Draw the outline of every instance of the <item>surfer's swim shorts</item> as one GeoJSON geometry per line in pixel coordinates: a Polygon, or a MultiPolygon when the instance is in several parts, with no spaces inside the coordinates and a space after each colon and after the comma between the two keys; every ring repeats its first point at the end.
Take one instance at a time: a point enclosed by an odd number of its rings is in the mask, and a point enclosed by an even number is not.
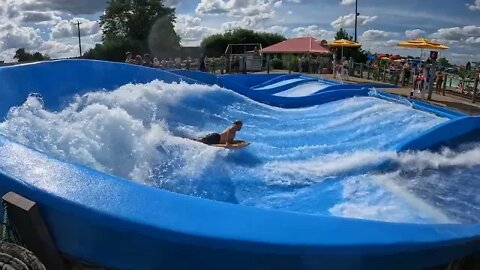
{"type": "Polygon", "coordinates": [[[212,144],[220,144],[221,136],[220,134],[216,133],[211,133],[200,139],[200,143],[201,142],[205,144],[211,145],[212,144]]]}

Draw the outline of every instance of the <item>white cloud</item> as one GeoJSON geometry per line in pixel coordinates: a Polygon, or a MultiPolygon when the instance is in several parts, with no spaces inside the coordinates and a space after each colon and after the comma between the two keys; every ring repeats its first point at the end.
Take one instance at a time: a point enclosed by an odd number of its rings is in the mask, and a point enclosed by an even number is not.
{"type": "Polygon", "coordinates": [[[350,5],[355,3],[357,1],[355,0],[341,0],[341,5],[350,5]]]}
{"type": "Polygon", "coordinates": [[[166,0],[163,2],[165,6],[169,7],[173,7],[177,5],[182,1],[180,0],[166,0]]]}
{"type": "Polygon", "coordinates": [[[466,4],[468,8],[472,11],[480,11],[480,0],[474,0],[476,1],[472,4],[466,4]]]}
{"type": "Polygon", "coordinates": [[[311,36],[316,38],[322,40],[322,39],[329,40],[333,39],[336,33],[337,32],[326,30],[321,28],[316,25],[312,25],[304,27],[299,27],[292,29],[292,31],[296,37],[306,37],[311,36]]]}
{"type": "Polygon", "coordinates": [[[183,45],[198,45],[203,38],[216,32],[214,29],[207,27],[201,25],[202,21],[201,18],[185,14],[182,14],[177,16],[175,27],[177,34],[181,37],[181,41],[183,45]]]}
{"type": "Polygon", "coordinates": [[[74,52],[78,52],[78,46],[76,46],[71,44],[67,44],[64,42],[52,41],[54,40],[49,40],[41,45],[38,49],[41,53],[49,56],[52,58],[61,58],[70,57],[74,56],[74,52]]]}
{"type": "Polygon", "coordinates": [[[283,0],[201,0],[196,8],[196,12],[200,14],[228,14],[236,16],[257,16],[263,13],[271,13],[273,10],[273,8],[277,8],[281,6],[283,0]]]}
{"type": "Polygon", "coordinates": [[[41,23],[43,22],[58,21],[62,19],[60,17],[56,15],[56,13],[51,11],[47,12],[30,11],[26,11],[21,13],[21,21],[24,23],[41,23]]]}
{"type": "Polygon", "coordinates": [[[456,64],[464,64],[468,62],[469,61],[480,61],[480,56],[477,54],[456,53],[448,53],[448,52],[444,55],[448,56],[446,57],[451,60],[451,62],[455,63],[456,64]]]}
{"type": "Polygon", "coordinates": [[[240,27],[243,28],[250,29],[254,29],[258,28],[260,23],[265,21],[271,18],[271,14],[265,13],[263,14],[259,14],[255,16],[246,16],[241,19],[242,20],[234,21],[230,21],[226,22],[221,25],[221,29],[224,31],[229,30],[240,27]]]}
{"type": "Polygon", "coordinates": [[[21,27],[11,22],[0,24],[0,47],[4,50],[12,49],[17,48],[34,49],[41,45],[43,41],[40,35],[40,31],[31,27],[21,27]]]}
{"type": "Polygon", "coordinates": [[[405,32],[405,36],[409,39],[415,39],[423,36],[427,33],[423,30],[419,29],[415,29],[411,30],[406,30],[405,32]]]}
{"type": "Polygon", "coordinates": [[[370,29],[372,30],[368,30],[363,33],[362,38],[366,40],[375,40],[384,39],[392,36],[395,35],[394,33],[385,31],[370,29]]]}
{"type": "MultiPolygon", "coordinates": [[[[356,14],[352,13],[351,14],[343,16],[341,16],[332,22],[331,24],[335,29],[353,27],[355,24],[355,15],[356,14]]],[[[377,16],[365,16],[361,15],[357,17],[358,23],[358,25],[366,25],[374,21],[379,17],[377,16]]]]}
{"type": "Polygon", "coordinates": [[[474,38],[476,37],[470,37],[465,40],[465,41],[467,44],[474,45],[480,45],[480,37],[474,38]]]}
{"type": "Polygon", "coordinates": [[[281,34],[283,35],[288,29],[288,27],[276,25],[274,25],[272,26],[264,27],[257,29],[258,31],[272,33],[276,33],[281,34]]]}
{"type": "Polygon", "coordinates": [[[445,28],[441,28],[431,35],[431,37],[439,39],[451,40],[455,40],[460,41],[470,37],[475,37],[480,36],[480,26],[470,25],[469,26],[459,27],[445,28]]]}
{"type": "Polygon", "coordinates": [[[470,25],[463,27],[463,31],[464,31],[466,35],[476,36],[480,36],[480,26],[470,25]]]}
{"type": "Polygon", "coordinates": [[[3,0],[13,3],[17,6],[22,10],[43,11],[60,11],[76,15],[83,14],[93,14],[98,12],[102,12],[106,6],[107,0],[42,0],[3,0]]]}
{"type": "MultiPolygon", "coordinates": [[[[197,6],[195,11],[199,14],[206,15],[220,15],[218,14],[228,15],[235,20],[228,21],[221,23],[219,30],[228,30],[240,27],[250,29],[257,29],[261,27],[264,22],[275,17],[275,10],[282,6],[282,0],[201,0],[197,6]]],[[[300,1],[293,0],[288,2],[296,3],[300,1]]]]}
{"type": "Polygon", "coordinates": [[[9,49],[0,52],[0,61],[9,62],[11,62],[12,61],[17,49],[9,49]]]}
{"type": "Polygon", "coordinates": [[[81,18],[76,18],[69,20],[62,20],[55,25],[52,29],[52,38],[61,38],[72,37],[78,35],[77,22],[80,22],[80,29],[82,36],[87,36],[94,35],[100,32],[101,30],[99,23],[96,21],[91,21],[87,19],[81,18]]]}

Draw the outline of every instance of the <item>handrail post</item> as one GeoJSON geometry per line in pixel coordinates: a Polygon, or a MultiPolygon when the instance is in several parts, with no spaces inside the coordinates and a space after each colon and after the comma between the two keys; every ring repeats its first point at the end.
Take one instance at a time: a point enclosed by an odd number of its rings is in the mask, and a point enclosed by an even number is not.
{"type": "Polygon", "coordinates": [[[268,54],[267,59],[267,74],[271,73],[270,72],[270,54],[268,54]]]}
{"type": "Polygon", "coordinates": [[[445,77],[443,82],[442,85],[442,95],[445,96],[446,90],[446,85],[448,77],[448,74],[445,74],[444,77],[445,77]]]}

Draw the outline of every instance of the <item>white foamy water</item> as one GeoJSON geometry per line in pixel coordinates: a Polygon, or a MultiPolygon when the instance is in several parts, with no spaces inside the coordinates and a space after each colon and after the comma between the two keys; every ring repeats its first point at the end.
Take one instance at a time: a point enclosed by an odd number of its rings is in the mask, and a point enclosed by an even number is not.
{"type": "Polygon", "coordinates": [[[414,110],[409,107],[372,98],[352,98],[309,108],[290,110],[275,108],[257,103],[218,87],[183,84],[171,84],[155,81],[147,84],[125,85],[112,92],[98,91],[75,97],[67,107],[55,112],[46,108],[38,96],[30,96],[25,103],[11,109],[5,121],[0,124],[0,132],[24,144],[59,158],[88,166],[107,173],[176,192],[200,197],[265,208],[278,209],[323,215],[331,215],[401,222],[473,222],[472,216],[480,216],[480,199],[474,196],[480,187],[473,182],[464,181],[463,185],[474,188],[457,188],[452,196],[452,189],[459,186],[460,177],[452,179],[451,174],[464,170],[462,177],[476,177],[474,173],[480,165],[479,146],[470,146],[459,151],[447,150],[437,154],[428,152],[397,154],[388,150],[405,137],[413,136],[446,120],[414,110]],[[203,145],[184,138],[220,131],[238,118],[246,122],[238,137],[253,143],[248,148],[238,151],[229,151],[203,145]],[[386,162],[391,165],[387,171],[371,171],[386,162]]]}
{"type": "Polygon", "coordinates": [[[113,92],[94,92],[75,97],[72,103],[60,112],[50,112],[44,108],[42,100],[35,95],[30,96],[22,106],[11,109],[5,122],[0,124],[0,132],[36,149],[49,153],[59,158],[86,165],[101,171],[142,182],[151,182],[154,174],[161,178],[163,171],[156,166],[175,162],[189,166],[177,166],[175,174],[190,176],[201,172],[215,157],[218,151],[190,141],[173,136],[164,120],[170,113],[170,108],[187,96],[201,95],[219,89],[212,87],[184,84],[168,84],[158,81],[143,85],[126,85],[113,92]]]}

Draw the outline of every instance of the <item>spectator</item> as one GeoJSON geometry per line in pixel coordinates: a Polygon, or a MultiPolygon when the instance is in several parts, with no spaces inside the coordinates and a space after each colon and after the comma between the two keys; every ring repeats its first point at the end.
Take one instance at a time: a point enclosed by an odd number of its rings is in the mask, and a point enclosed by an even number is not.
{"type": "Polygon", "coordinates": [[[150,54],[144,54],[143,61],[143,66],[149,67],[153,67],[152,59],[150,54]]]}
{"type": "Polygon", "coordinates": [[[466,66],[466,70],[469,71],[471,70],[471,63],[469,62],[467,62],[466,66]]]}
{"type": "Polygon", "coordinates": [[[220,66],[221,74],[224,74],[224,68],[226,64],[226,60],[224,55],[223,54],[220,58],[220,66]]]}
{"type": "Polygon", "coordinates": [[[174,60],[176,70],[177,69],[181,69],[182,63],[182,62],[180,57],[176,57],[174,60]]]}
{"type": "Polygon", "coordinates": [[[337,75],[337,62],[335,58],[335,56],[332,61],[332,62],[333,78],[336,79],[337,75]]]}
{"type": "Polygon", "coordinates": [[[159,68],[160,66],[160,62],[158,58],[156,56],[153,60],[153,67],[155,68],[159,68]]]}
{"type": "Polygon", "coordinates": [[[344,80],[344,81],[349,79],[349,74],[350,64],[348,60],[344,57],[342,59],[342,73],[341,71],[342,76],[342,80],[344,80]]]}
{"type": "Polygon", "coordinates": [[[133,56],[131,52],[127,52],[126,54],[126,58],[125,63],[130,64],[134,64],[135,60],[134,61],[133,56]]]}
{"type": "Polygon", "coordinates": [[[225,54],[225,73],[228,73],[226,74],[230,73],[231,67],[231,63],[230,56],[229,54],[225,54]]]}
{"type": "Polygon", "coordinates": [[[234,59],[234,72],[240,72],[240,58],[237,56],[235,56],[234,59]]]}
{"type": "Polygon", "coordinates": [[[200,71],[205,72],[206,70],[206,64],[205,66],[206,57],[204,53],[198,60],[198,64],[199,68],[200,71]]]}
{"type": "Polygon", "coordinates": [[[354,61],[353,57],[350,57],[349,60],[349,76],[353,76],[354,74],[353,75],[354,71],[354,61]]]}
{"type": "Polygon", "coordinates": [[[405,62],[402,68],[402,86],[405,86],[409,82],[411,75],[411,68],[407,61],[405,62]]]}
{"type": "Polygon", "coordinates": [[[187,57],[185,64],[187,70],[190,70],[191,68],[191,64],[192,60],[191,57],[187,57]]]}
{"type": "Polygon", "coordinates": [[[304,62],[303,56],[300,56],[298,59],[298,70],[300,73],[303,72],[303,60],[304,62]]]}
{"type": "Polygon", "coordinates": [[[436,93],[440,94],[443,84],[444,78],[444,74],[442,70],[441,69],[436,72],[436,93]]]}
{"type": "Polygon", "coordinates": [[[254,55],[260,55],[260,52],[257,46],[255,46],[253,51],[254,53],[254,55]]]}
{"type": "Polygon", "coordinates": [[[142,56],[138,55],[136,55],[135,59],[133,63],[133,64],[138,65],[143,65],[143,60],[142,56]]]}

